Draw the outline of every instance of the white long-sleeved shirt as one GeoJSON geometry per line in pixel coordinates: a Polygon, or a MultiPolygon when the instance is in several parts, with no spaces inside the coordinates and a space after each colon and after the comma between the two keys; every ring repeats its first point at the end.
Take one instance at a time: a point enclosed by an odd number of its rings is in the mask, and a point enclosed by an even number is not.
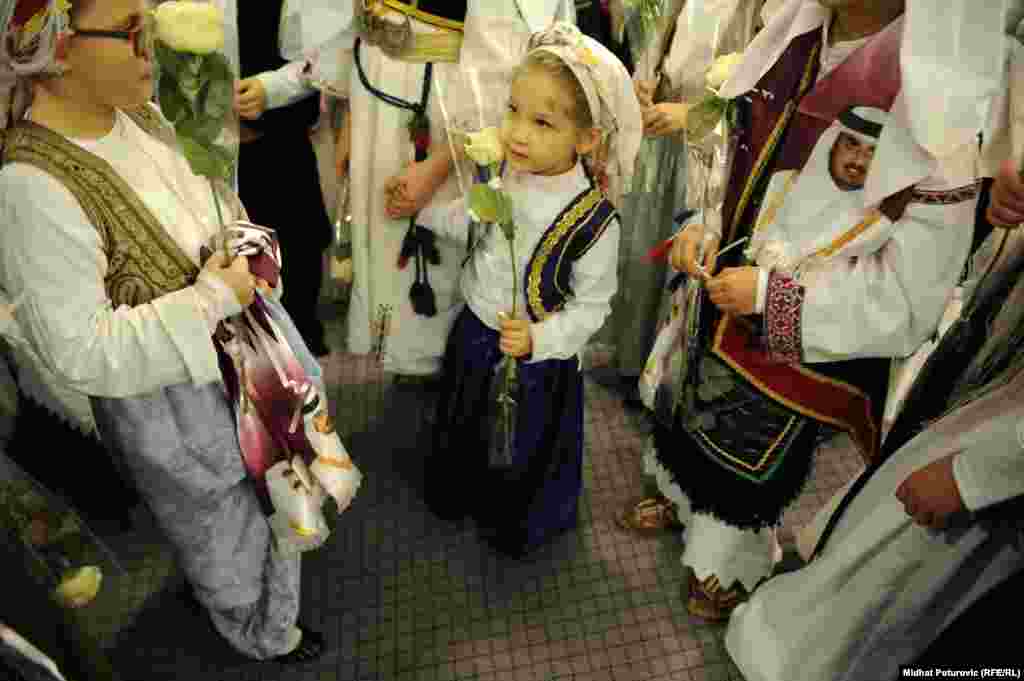
{"type": "MultiPolygon", "coordinates": [[[[199,386],[220,379],[220,371],[210,335],[217,322],[242,310],[233,292],[216,277],[203,274],[196,284],[135,307],[114,307],[103,288],[109,263],[99,233],[68,189],[47,173],[27,164],[11,163],[0,170],[0,218],[5,226],[0,232],[0,287],[12,300],[24,296],[15,314],[20,330],[43,364],[70,388],[92,396],[125,397],[145,394],[166,386],[189,382],[199,386]]],[[[75,142],[111,164],[189,257],[198,265],[199,247],[219,229],[212,194],[206,181],[192,174],[183,156],[149,136],[120,112],[113,131],[99,139],[75,142]],[[198,221],[167,183],[174,183],[183,198],[191,202],[198,221]]]]}
{"type": "MultiPolygon", "coordinates": [[[[533,348],[531,361],[570,358],[577,355],[594,333],[598,331],[611,310],[610,302],[617,289],[617,259],[620,229],[616,218],[594,246],[573,264],[571,283],[573,295],[561,310],[530,326],[533,348]]],[[[516,226],[517,306],[519,318],[526,318],[525,283],[526,269],[544,233],[570,201],[591,184],[578,163],[571,171],[562,175],[548,176],[511,172],[507,173],[503,183],[513,202],[513,213],[516,226]]],[[[466,302],[482,322],[495,330],[499,328],[498,313],[510,311],[513,282],[512,261],[508,243],[500,230],[494,227],[486,234],[462,272],[460,284],[466,302]]],[[[443,205],[430,205],[418,214],[418,223],[442,236],[466,243],[470,221],[464,198],[443,205]]]]}

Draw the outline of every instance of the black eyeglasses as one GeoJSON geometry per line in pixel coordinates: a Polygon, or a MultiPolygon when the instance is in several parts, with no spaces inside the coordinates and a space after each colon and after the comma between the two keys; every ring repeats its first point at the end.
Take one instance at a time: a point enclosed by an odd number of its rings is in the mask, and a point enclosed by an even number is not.
{"type": "Polygon", "coordinates": [[[91,37],[114,38],[128,41],[132,43],[135,56],[141,58],[148,58],[153,54],[154,44],[153,37],[154,33],[152,19],[148,14],[139,26],[128,30],[111,30],[73,29],[73,34],[77,36],[91,37]]]}

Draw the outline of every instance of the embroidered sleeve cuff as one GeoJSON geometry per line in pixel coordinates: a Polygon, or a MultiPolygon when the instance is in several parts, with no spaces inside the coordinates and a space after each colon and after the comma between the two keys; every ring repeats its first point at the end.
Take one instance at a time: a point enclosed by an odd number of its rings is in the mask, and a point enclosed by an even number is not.
{"type": "Polygon", "coordinates": [[[787,363],[799,363],[802,359],[802,331],[801,320],[805,291],[795,279],[779,272],[769,274],[764,309],[764,330],[769,356],[775,361],[787,363]]]}

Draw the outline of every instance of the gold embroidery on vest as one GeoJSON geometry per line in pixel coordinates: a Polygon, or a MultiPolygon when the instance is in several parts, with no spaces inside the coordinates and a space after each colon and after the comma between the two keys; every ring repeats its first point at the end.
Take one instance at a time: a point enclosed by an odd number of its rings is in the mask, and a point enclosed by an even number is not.
{"type": "Polygon", "coordinates": [[[528,278],[528,303],[538,321],[542,321],[558,309],[545,310],[540,293],[541,278],[545,266],[552,256],[555,247],[568,231],[578,225],[584,216],[590,213],[603,198],[602,193],[597,189],[591,189],[579,202],[563,215],[556,226],[551,229],[540,245],[540,250],[534,258],[528,278]]]}
{"type": "MultiPolygon", "coordinates": [[[[58,180],[73,195],[100,236],[108,263],[104,286],[108,297],[115,307],[122,305],[134,306],[147,303],[165,294],[180,290],[194,282],[200,270],[185,254],[135,192],[106,161],[76,145],[53,131],[28,121],[24,121],[9,132],[2,163],[22,162],[38,168],[58,180]]],[[[127,115],[145,131],[163,141],[174,135],[155,112],[145,107],[127,115]]]]}

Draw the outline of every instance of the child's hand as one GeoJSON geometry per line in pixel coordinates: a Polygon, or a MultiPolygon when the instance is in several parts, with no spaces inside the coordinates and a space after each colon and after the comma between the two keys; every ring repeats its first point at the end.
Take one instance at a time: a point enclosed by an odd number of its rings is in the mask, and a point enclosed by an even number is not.
{"type": "Polygon", "coordinates": [[[385,206],[386,214],[392,219],[399,219],[413,216],[426,205],[447,176],[438,171],[438,163],[430,158],[422,162],[411,162],[406,169],[388,181],[385,186],[386,201],[385,206]]]}
{"type": "Polygon", "coordinates": [[[532,353],[532,340],[529,321],[510,318],[503,313],[499,313],[499,322],[501,329],[500,349],[505,354],[515,358],[526,356],[532,353]]]}
{"type": "Polygon", "coordinates": [[[707,281],[706,287],[711,300],[723,313],[740,316],[749,315],[755,313],[759,274],[759,267],[725,268],[720,274],[707,281]]]}

